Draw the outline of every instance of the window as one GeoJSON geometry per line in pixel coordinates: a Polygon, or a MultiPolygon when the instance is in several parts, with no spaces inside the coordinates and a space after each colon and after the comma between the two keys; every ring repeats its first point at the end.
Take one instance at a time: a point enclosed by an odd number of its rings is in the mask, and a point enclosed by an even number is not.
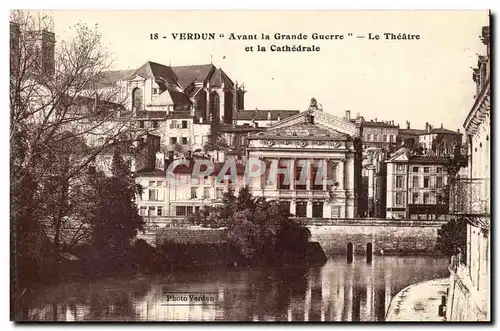
{"type": "Polygon", "coordinates": [[[424,187],[427,188],[429,187],[430,182],[430,178],[429,176],[425,176],[424,179],[424,187]]]}
{"type": "Polygon", "coordinates": [[[413,204],[417,204],[418,202],[419,197],[419,193],[413,193],[412,196],[412,200],[413,204]]]}
{"type": "Polygon", "coordinates": [[[163,207],[161,206],[157,206],[157,216],[163,216],[163,207]]]}
{"type": "Polygon", "coordinates": [[[222,199],[223,195],[223,188],[217,188],[216,191],[216,198],[218,199],[222,199]]]}
{"type": "Polygon", "coordinates": [[[182,122],[182,129],[187,129],[188,127],[188,122],[184,120],[182,122]]]}
{"type": "Polygon", "coordinates": [[[155,181],[149,181],[148,186],[151,186],[149,187],[154,186],[155,186],[155,181]]]}
{"type": "Polygon", "coordinates": [[[157,181],[157,186],[162,186],[163,184],[163,182],[161,181],[157,181]]]}
{"type": "Polygon", "coordinates": [[[383,135],[383,141],[386,142],[387,140],[387,135],[383,135]]]}
{"type": "Polygon", "coordinates": [[[419,172],[419,167],[413,167],[413,172],[419,172]]]}
{"type": "Polygon", "coordinates": [[[155,207],[154,206],[150,206],[148,209],[148,216],[154,216],[155,211],[155,207]]]}
{"type": "Polygon", "coordinates": [[[399,193],[396,193],[396,203],[394,204],[398,205],[402,205],[403,204],[402,200],[402,196],[403,197],[401,192],[397,192],[399,193]]]}
{"type": "Polygon", "coordinates": [[[146,216],[147,207],[140,207],[140,216],[146,216]]]}
{"type": "Polygon", "coordinates": [[[143,121],[139,121],[139,126],[140,128],[144,128],[145,126],[145,122],[143,121]]]}
{"type": "Polygon", "coordinates": [[[182,145],[187,145],[188,143],[188,138],[186,137],[182,137],[181,140],[182,145]]]}
{"type": "Polygon", "coordinates": [[[191,187],[191,199],[196,199],[197,197],[197,187],[191,187]]]}
{"type": "Polygon", "coordinates": [[[176,206],[176,216],[187,216],[187,210],[186,206],[176,206]]]}
{"type": "Polygon", "coordinates": [[[295,215],[298,217],[306,217],[307,215],[307,203],[305,202],[297,202],[296,207],[296,211],[295,215]]]}
{"type": "Polygon", "coordinates": [[[323,218],[323,202],[314,202],[313,204],[312,217],[317,218],[323,218]]]}
{"type": "Polygon", "coordinates": [[[171,137],[170,140],[170,144],[173,145],[177,144],[177,137],[171,137]]]}
{"type": "Polygon", "coordinates": [[[442,173],[443,168],[441,167],[437,167],[436,170],[437,173],[442,173]]]}
{"type": "Polygon", "coordinates": [[[436,187],[438,188],[442,188],[443,186],[443,177],[439,176],[437,177],[436,178],[436,187]]]}
{"type": "Polygon", "coordinates": [[[368,134],[368,141],[373,141],[373,135],[372,134],[368,134]]]}
{"type": "Polygon", "coordinates": [[[402,188],[403,186],[403,176],[396,176],[396,188],[402,188]]]}
{"type": "Polygon", "coordinates": [[[414,188],[418,188],[419,186],[419,177],[417,176],[413,176],[413,186],[414,188]]]}
{"type": "Polygon", "coordinates": [[[204,187],[203,192],[203,198],[205,199],[209,199],[211,198],[210,193],[210,188],[208,187],[204,187]]]}
{"type": "Polygon", "coordinates": [[[142,91],[140,88],[134,88],[132,92],[132,108],[136,110],[142,109],[143,100],[142,91]]]}
{"type": "Polygon", "coordinates": [[[390,136],[390,142],[394,142],[394,135],[390,135],[389,138],[390,136]]]}
{"type": "Polygon", "coordinates": [[[158,126],[158,121],[153,121],[153,128],[158,128],[159,124],[158,126]]]}
{"type": "Polygon", "coordinates": [[[396,170],[399,171],[403,171],[404,169],[404,165],[402,164],[397,164],[396,166],[396,170]]]}
{"type": "Polygon", "coordinates": [[[149,189],[148,192],[149,192],[149,196],[148,196],[150,201],[157,201],[158,199],[157,190],[155,189],[149,189]]]}
{"type": "Polygon", "coordinates": [[[189,206],[187,206],[186,209],[187,215],[189,215],[193,214],[193,207],[189,206]]]}
{"type": "Polygon", "coordinates": [[[428,167],[424,167],[423,170],[424,168],[424,173],[429,173],[430,171],[429,172],[430,168],[428,167]]]}
{"type": "Polygon", "coordinates": [[[423,197],[423,202],[424,204],[428,204],[429,202],[429,194],[428,192],[424,192],[423,197]]]}
{"type": "Polygon", "coordinates": [[[160,94],[160,89],[158,88],[153,88],[153,94],[160,94]]]}
{"type": "Polygon", "coordinates": [[[374,139],[372,140],[377,141],[378,141],[378,135],[376,134],[374,134],[374,139]]]}

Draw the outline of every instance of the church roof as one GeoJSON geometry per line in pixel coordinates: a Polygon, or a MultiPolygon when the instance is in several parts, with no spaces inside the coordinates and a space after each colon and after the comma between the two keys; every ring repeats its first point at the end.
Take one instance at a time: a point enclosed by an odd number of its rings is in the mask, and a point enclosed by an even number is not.
{"type": "Polygon", "coordinates": [[[143,65],[134,71],[128,78],[132,78],[138,75],[145,78],[154,79],[157,81],[163,81],[171,83],[177,83],[177,78],[171,67],[166,66],[155,62],[148,61],[143,65]]]}
{"type": "Polygon", "coordinates": [[[212,76],[210,80],[210,86],[213,87],[222,87],[222,83],[223,84],[227,87],[233,87],[234,85],[232,81],[230,79],[221,68],[217,68],[212,76]]]}
{"type": "Polygon", "coordinates": [[[215,66],[212,64],[205,64],[203,65],[198,65],[176,66],[171,68],[177,79],[178,84],[183,88],[185,88],[194,82],[203,82],[208,79],[211,72],[215,70],[215,66]]]}
{"type": "Polygon", "coordinates": [[[291,116],[298,114],[300,110],[238,110],[234,115],[234,120],[267,120],[269,119],[275,121],[279,119],[284,119],[291,116]]]}

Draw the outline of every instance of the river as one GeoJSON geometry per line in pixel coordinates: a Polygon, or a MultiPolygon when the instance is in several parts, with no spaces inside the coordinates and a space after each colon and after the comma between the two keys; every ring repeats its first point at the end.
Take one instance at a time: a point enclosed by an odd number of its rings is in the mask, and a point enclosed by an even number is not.
{"type": "Polygon", "coordinates": [[[325,266],[304,268],[282,268],[267,266],[248,268],[230,268],[220,267],[188,269],[162,275],[133,275],[103,278],[98,281],[80,281],[36,288],[23,294],[22,319],[32,321],[225,321],[379,321],[383,319],[391,298],[408,285],[425,280],[447,276],[447,259],[431,257],[408,257],[376,256],[370,265],[361,257],[355,258],[349,265],[343,256],[330,256],[325,266]],[[179,298],[188,298],[188,301],[174,301],[167,299],[168,295],[179,298]],[[195,301],[191,296],[201,297],[201,301],[195,301]]]}

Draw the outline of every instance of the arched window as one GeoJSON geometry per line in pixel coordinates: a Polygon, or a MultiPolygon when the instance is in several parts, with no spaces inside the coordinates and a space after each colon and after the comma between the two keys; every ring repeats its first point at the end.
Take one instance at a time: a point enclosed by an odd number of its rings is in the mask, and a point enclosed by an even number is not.
{"type": "Polygon", "coordinates": [[[135,110],[141,110],[143,105],[143,99],[142,90],[139,88],[134,88],[132,92],[132,100],[133,98],[132,108],[135,110]]]}
{"type": "Polygon", "coordinates": [[[210,104],[209,109],[212,120],[212,122],[219,122],[220,114],[220,99],[218,93],[214,91],[210,95],[210,104]]]}

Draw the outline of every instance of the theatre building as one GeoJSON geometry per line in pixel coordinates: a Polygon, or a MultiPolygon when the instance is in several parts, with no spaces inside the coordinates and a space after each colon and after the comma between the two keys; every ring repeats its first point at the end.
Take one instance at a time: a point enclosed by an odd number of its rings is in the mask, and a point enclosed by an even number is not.
{"type": "Polygon", "coordinates": [[[359,132],[355,124],[327,113],[311,105],[308,110],[282,120],[263,131],[248,135],[247,152],[247,159],[260,159],[267,166],[260,176],[252,176],[248,185],[253,196],[263,196],[270,200],[276,199],[289,206],[291,214],[301,217],[314,218],[350,218],[357,217],[358,200],[357,195],[359,191],[361,162],[361,146],[359,142],[359,132]],[[273,164],[275,164],[280,171],[272,171],[273,164]]]}

